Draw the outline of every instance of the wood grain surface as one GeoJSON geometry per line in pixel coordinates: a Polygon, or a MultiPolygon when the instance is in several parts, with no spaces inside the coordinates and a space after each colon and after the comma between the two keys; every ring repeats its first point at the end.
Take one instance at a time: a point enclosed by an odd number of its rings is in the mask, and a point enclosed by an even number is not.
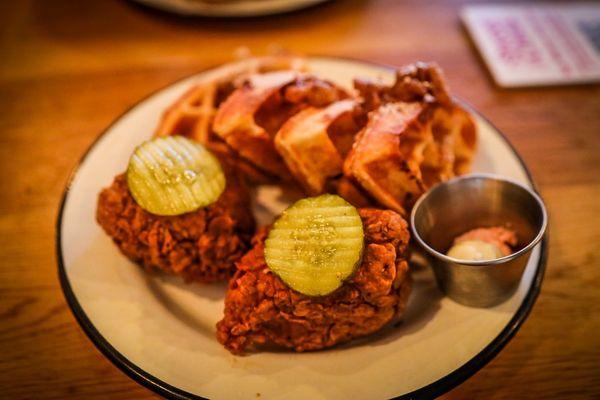
{"type": "Polygon", "coordinates": [[[127,377],[101,355],[75,322],[64,299],[57,278],[54,235],[58,204],[68,176],[87,147],[112,121],[141,98],[179,78],[229,60],[240,45],[260,54],[277,45],[305,54],[341,55],[398,65],[418,60],[436,60],[444,69],[454,93],[468,100],[506,134],[530,167],[550,211],[550,256],[541,294],[527,322],[497,358],[470,379],[443,397],[449,399],[600,398],[600,87],[596,85],[510,90],[495,87],[460,23],[458,16],[460,1],[337,1],[286,15],[242,20],[231,19],[179,18],[119,0],[74,1],[62,0],[0,1],[0,347],[0,398],[13,399],[141,399],[158,397],[127,377]]]}

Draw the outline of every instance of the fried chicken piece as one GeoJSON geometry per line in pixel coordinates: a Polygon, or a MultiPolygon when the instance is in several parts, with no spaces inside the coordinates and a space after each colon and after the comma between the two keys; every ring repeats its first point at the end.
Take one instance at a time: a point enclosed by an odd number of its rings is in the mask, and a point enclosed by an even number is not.
{"type": "Polygon", "coordinates": [[[217,324],[217,339],[232,353],[241,353],[250,346],[270,343],[297,351],[315,350],[325,348],[373,333],[403,314],[411,289],[411,282],[407,260],[409,234],[406,221],[392,210],[359,209],[364,226],[365,244],[363,260],[354,275],[332,294],[320,297],[312,297],[301,294],[291,289],[267,267],[264,256],[264,244],[267,234],[267,229],[260,230],[253,239],[253,247],[237,264],[238,270],[230,282],[225,302],[224,318],[217,324]]]}
{"type": "Polygon", "coordinates": [[[216,202],[196,211],[176,216],[160,216],[149,213],[141,208],[135,201],[128,189],[125,174],[118,175],[110,187],[103,189],[99,196],[96,218],[99,224],[113,240],[123,254],[149,271],[158,270],[183,277],[186,282],[202,282],[206,283],[227,280],[232,276],[235,270],[235,264],[248,249],[255,225],[250,208],[250,197],[243,181],[231,168],[223,165],[228,180],[225,190],[216,202]]]}
{"type": "Polygon", "coordinates": [[[296,71],[281,71],[269,73],[253,75],[239,88],[235,90],[219,108],[214,119],[213,128],[214,132],[243,158],[266,173],[288,181],[290,174],[285,164],[275,149],[273,138],[281,126],[292,116],[307,106],[322,107],[348,96],[345,92],[333,84],[296,71]]]}

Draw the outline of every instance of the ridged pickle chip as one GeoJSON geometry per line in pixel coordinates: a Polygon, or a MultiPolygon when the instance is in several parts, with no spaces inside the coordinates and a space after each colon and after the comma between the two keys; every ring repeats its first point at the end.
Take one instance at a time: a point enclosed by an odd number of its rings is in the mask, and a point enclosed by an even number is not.
{"type": "Polygon", "coordinates": [[[218,159],[199,143],[180,136],[154,138],[139,145],[130,158],[127,173],[127,181],[130,192],[140,207],[153,214],[165,216],[180,215],[214,203],[220,196],[225,188],[226,181],[224,173],[218,159]]]}
{"type": "Polygon", "coordinates": [[[361,262],[364,243],[363,224],[356,208],[337,195],[327,194],[300,200],[284,211],[274,224],[265,242],[265,259],[268,267],[293,289],[308,296],[323,296],[331,293],[341,286],[345,280],[353,274],[361,262]]]}

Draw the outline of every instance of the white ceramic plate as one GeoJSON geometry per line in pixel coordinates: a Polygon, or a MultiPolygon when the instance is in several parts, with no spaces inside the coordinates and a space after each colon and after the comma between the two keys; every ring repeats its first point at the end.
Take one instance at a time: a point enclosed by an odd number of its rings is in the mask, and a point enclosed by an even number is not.
{"type": "MultiPolygon", "coordinates": [[[[438,290],[431,273],[427,269],[416,274],[416,282],[403,323],[364,340],[324,351],[304,353],[264,352],[241,357],[232,355],[215,340],[215,323],[221,318],[225,285],[185,285],[179,279],[146,274],[120,254],[116,247],[95,222],[96,199],[101,188],[109,185],[115,175],[123,171],[135,146],[152,135],[162,111],[195,82],[210,77],[210,70],[169,86],[136,105],[108,128],[91,147],[74,173],[64,195],[57,223],[57,247],[60,277],[66,297],[81,326],[100,350],[128,375],[164,396],[176,398],[246,399],[259,396],[264,399],[334,399],[359,398],[380,399],[396,397],[430,397],[443,393],[463,381],[492,359],[510,339],[525,319],[538,294],[543,276],[547,243],[546,239],[533,251],[518,291],[502,305],[488,309],[467,308],[443,297],[438,290]]],[[[476,116],[481,143],[474,163],[474,171],[501,174],[528,185],[533,185],[526,168],[515,151],[501,134],[481,116],[476,116]]],[[[329,58],[311,58],[309,65],[314,73],[343,85],[350,85],[354,76],[394,78],[390,69],[363,62],[329,58]]],[[[257,201],[261,222],[266,222],[286,206],[276,188],[265,187],[258,190],[257,201]]]]}
{"type": "Polygon", "coordinates": [[[133,0],[139,3],[166,11],[172,12],[183,15],[191,15],[215,17],[245,17],[270,15],[292,11],[308,7],[329,0],[226,0],[207,2],[200,0],[133,0]]]}

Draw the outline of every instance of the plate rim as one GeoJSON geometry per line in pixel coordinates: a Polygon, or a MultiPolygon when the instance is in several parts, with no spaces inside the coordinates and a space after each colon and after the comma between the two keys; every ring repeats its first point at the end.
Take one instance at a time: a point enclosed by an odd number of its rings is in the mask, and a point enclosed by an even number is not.
{"type": "Polygon", "coordinates": [[[211,4],[207,3],[199,4],[183,4],[179,3],[171,4],[164,0],[131,0],[137,5],[151,8],[159,11],[173,14],[182,17],[234,18],[232,19],[239,19],[261,17],[266,17],[295,12],[317,6],[331,0],[296,0],[292,3],[288,4],[283,3],[274,5],[270,4],[263,5],[259,2],[253,1],[247,1],[248,4],[211,4]]]}
{"type": "MultiPolygon", "coordinates": [[[[64,209],[75,177],[79,171],[81,166],[98,143],[112,128],[120,120],[137,106],[165,89],[196,75],[207,72],[224,64],[218,64],[206,67],[194,73],[177,79],[152,91],[128,107],[107,126],[91,143],[73,167],[67,179],[60,201],[55,226],[55,248],[60,286],[71,312],[86,335],[99,351],[127,376],[148,389],[166,398],[182,400],[206,400],[206,398],[173,386],[147,372],[129,360],[109,343],[96,328],[79,303],[72,288],[64,266],[61,231],[64,209]]],[[[540,256],[531,285],[521,304],[505,327],[493,340],[471,359],[453,371],[439,379],[413,391],[394,397],[393,400],[435,398],[458,386],[484,367],[507,345],[528,317],[539,295],[544,277],[548,257],[549,229],[547,229],[540,245],[540,256]]],[[[521,156],[505,134],[468,102],[459,99],[496,131],[518,160],[535,192],[543,199],[529,169],[521,156]]],[[[321,59],[351,62],[395,71],[396,67],[386,63],[376,62],[345,56],[306,55],[306,59],[321,59]]]]}

